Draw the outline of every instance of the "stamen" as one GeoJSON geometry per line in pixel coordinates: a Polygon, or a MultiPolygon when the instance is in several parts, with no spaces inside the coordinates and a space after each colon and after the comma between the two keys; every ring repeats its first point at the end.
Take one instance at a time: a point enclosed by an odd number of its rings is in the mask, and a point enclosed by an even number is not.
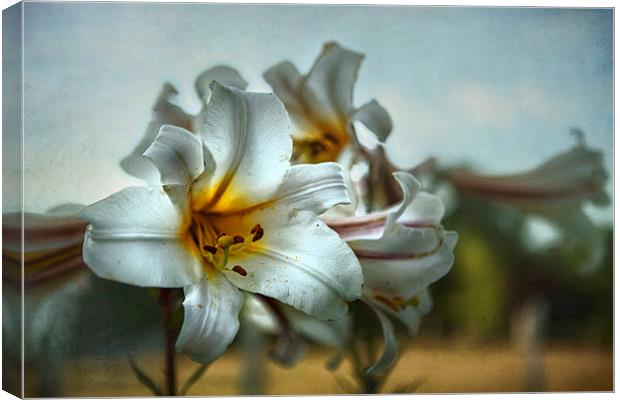
{"type": "Polygon", "coordinates": [[[317,156],[326,149],[325,145],[319,141],[311,141],[313,142],[309,142],[310,152],[311,156],[317,156]]]}
{"type": "Polygon", "coordinates": [[[329,132],[324,132],[323,135],[324,138],[329,141],[335,145],[338,145],[339,143],[338,139],[336,137],[333,133],[329,132]]]}
{"type": "Polygon", "coordinates": [[[376,300],[382,303],[391,309],[396,312],[399,312],[401,311],[406,307],[401,304],[399,304],[391,299],[385,297],[381,295],[376,294],[374,297],[376,300]]]}
{"type": "Polygon", "coordinates": [[[208,245],[204,245],[203,248],[205,250],[214,255],[215,255],[217,251],[216,247],[208,245]]]}
{"type": "Polygon", "coordinates": [[[259,224],[255,224],[257,225],[254,225],[252,229],[250,231],[251,234],[255,234],[257,230],[261,228],[261,225],[259,224]]]}
{"type": "Polygon", "coordinates": [[[235,265],[232,270],[233,271],[237,273],[242,276],[247,276],[247,272],[244,268],[239,265],[235,265]]]}
{"type": "Polygon", "coordinates": [[[238,235],[237,235],[233,237],[233,243],[235,244],[242,243],[244,242],[244,238],[242,236],[238,235]]]}
{"type": "Polygon", "coordinates": [[[259,227],[257,231],[254,234],[252,241],[255,242],[259,240],[263,237],[264,233],[264,231],[262,227],[259,227]]]}

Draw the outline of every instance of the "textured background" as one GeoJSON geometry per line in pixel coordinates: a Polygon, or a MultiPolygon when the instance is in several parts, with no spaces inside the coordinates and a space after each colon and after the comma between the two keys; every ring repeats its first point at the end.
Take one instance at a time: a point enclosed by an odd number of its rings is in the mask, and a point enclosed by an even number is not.
{"type": "MultiPolygon", "coordinates": [[[[608,170],[612,165],[612,35],[613,17],[612,10],[510,9],[347,6],[282,6],[182,4],[97,4],[25,3],[25,209],[39,212],[64,202],[92,203],[127,185],[141,184],[121,170],[117,162],[135,146],[149,120],[151,107],[164,80],[174,83],[181,92],[179,102],[190,111],[198,111],[199,104],[192,83],[199,72],[218,63],[233,65],[250,83],[250,90],[269,91],[261,72],[283,59],[291,60],[305,73],[326,41],[335,40],[366,55],[355,91],[355,105],[360,105],[375,96],[390,111],[396,129],[389,141],[389,152],[401,166],[411,166],[433,154],[444,166],[467,160],[484,172],[497,173],[527,169],[574,144],[567,131],[572,125],[584,129],[588,145],[603,149],[608,170]]],[[[596,220],[610,222],[612,213],[610,208],[596,212],[596,220]]],[[[17,204],[4,204],[5,212],[15,209],[17,204]]],[[[9,170],[2,177],[9,182],[13,178],[9,170]]]]}

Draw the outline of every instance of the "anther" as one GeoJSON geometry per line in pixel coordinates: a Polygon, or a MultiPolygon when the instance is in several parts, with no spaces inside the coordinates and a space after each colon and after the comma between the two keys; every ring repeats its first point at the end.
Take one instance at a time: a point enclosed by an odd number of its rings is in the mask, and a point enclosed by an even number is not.
{"type": "Polygon", "coordinates": [[[204,244],[203,249],[214,255],[216,254],[217,250],[215,247],[209,245],[205,245],[204,244]]]}
{"type": "Polygon", "coordinates": [[[233,237],[233,243],[235,244],[242,243],[244,242],[244,238],[241,236],[237,235],[233,237]]]}
{"type": "Polygon", "coordinates": [[[242,267],[239,265],[235,265],[232,270],[233,271],[237,273],[242,276],[246,276],[247,275],[247,271],[242,267]]]}
{"type": "Polygon", "coordinates": [[[324,138],[329,141],[336,145],[339,144],[338,140],[333,133],[329,132],[324,132],[323,135],[324,138]]]}
{"type": "Polygon", "coordinates": [[[252,241],[254,242],[259,240],[263,237],[264,233],[264,231],[262,227],[259,227],[254,234],[252,241]]]}
{"type": "Polygon", "coordinates": [[[325,145],[322,143],[318,141],[313,141],[309,143],[310,148],[310,152],[312,156],[316,156],[318,155],[325,150],[325,145]]]}
{"type": "Polygon", "coordinates": [[[251,234],[253,234],[257,232],[257,230],[261,228],[261,225],[259,224],[255,224],[257,225],[254,225],[252,229],[250,231],[251,234]]]}

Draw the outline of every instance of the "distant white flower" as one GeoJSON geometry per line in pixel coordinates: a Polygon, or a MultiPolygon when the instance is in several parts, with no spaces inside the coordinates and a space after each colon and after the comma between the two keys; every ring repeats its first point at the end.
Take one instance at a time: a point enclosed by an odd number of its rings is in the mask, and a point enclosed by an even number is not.
{"type": "MultiPolygon", "coordinates": [[[[384,372],[394,363],[398,355],[396,339],[392,325],[384,312],[396,318],[407,326],[410,334],[415,334],[423,316],[432,309],[432,301],[428,287],[448,273],[454,263],[454,251],[458,238],[458,233],[444,230],[440,224],[445,210],[438,196],[420,191],[420,184],[411,174],[397,171],[393,176],[400,186],[403,197],[402,201],[393,208],[358,217],[322,218],[325,222],[343,238],[353,250],[361,264],[364,277],[363,300],[373,308],[382,327],[384,338],[384,350],[379,360],[367,372],[374,373],[384,372]]],[[[351,334],[355,328],[348,323],[328,323],[282,308],[293,330],[306,337],[324,344],[342,348],[351,340],[351,334]]],[[[258,325],[272,331],[276,330],[273,319],[269,326],[269,311],[265,309],[261,312],[255,311],[258,307],[254,305],[251,309],[258,314],[258,325]]]]}
{"type": "Polygon", "coordinates": [[[78,332],[79,298],[89,286],[89,271],[82,265],[81,248],[86,223],[75,217],[76,213],[63,214],[56,208],[44,213],[3,213],[2,269],[3,281],[2,310],[3,336],[3,359],[5,371],[9,372],[7,389],[19,392],[20,364],[25,363],[41,377],[36,389],[40,395],[51,396],[57,395],[63,379],[61,371],[68,360],[67,352],[73,345],[78,332]],[[22,290],[23,284],[26,294],[22,290]]]}
{"type": "Polygon", "coordinates": [[[341,47],[336,43],[325,43],[321,53],[307,75],[301,75],[293,64],[287,61],[282,62],[265,71],[264,76],[276,95],[281,99],[295,124],[294,141],[294,161],[314,163],[328,161],[337,161],[346,147],[357,140],[353,125],[357,121],[363,123],[381,142],[387,138],[392,128],[391,120],[386,110],[373,100],[358,108],[353,107],[353,91],[359,67],[364,56],[360,54],[341,47]]]}
{"type": "Polygon", "coordinates": [[[601,152],[587,148],[583,140],[583,133],[578,130],[572,130],[579,140],[575,147],[548,160],[533,170],[523,173],[495,176],[484,176],[467,169],[455,169],[447,172],[446,177],[460,192],[495,203],[510,206],[522,211],[543,217],[561,230],[563,235],[562,243],[566,249],[573,249],[583,257],[582,267],[585,272],[598,266],[604,254],[604,247],[602,235],[583,211],[583,205],[588,202],[598,205],[609,204],[609,199],[604,189],[608,176],[604,168],[601,152]]]}
{"type": "Polygon", "coordinates": [[[243,297],[237,288],[271,297],[320,319],[340,319],[347,313],[347,303],[361,296],[362,274],[356,256],[341,238],[316,217],[330,207],[349,201],[341,167],[334,163],[289,166],[292,144],[288,117],[282,103],[273,95],[244,92],[213,83],[212,92],[200,131],[195,134],[178,127],[164,125],[145,155],[159,170],[163,187],[133,187],[125,189],[87,208],[81,216],[92,224],[87,229],[83,250],[85,263],[100,277],[140,286],[163,287],[185,287],[184,321],[176,346],[198,362],[210,363],[225,350],[238,330],[238,316],[243,297]]]}
{"type": "MultiPolygon", "coordinates": [[[[444,230],[441,225],[444,209],[442,202],[437,196],[420,191],[420,184],[411,174],[398,172],[393,175],[400,185],[404,198],[398,205],[389,210],[375,212],[364,216],[343,218],[328,219],[324,221],[343,238],[353,250],[361,264],[364,277],[363,298],[374,307],[384,311],[401,321],[408,327],[411,334],[417,332],[421,317],[430,311],[432,303],[427,287],[448,273],[454,262],[454,251],[458,238],[458,233],[444,230]]],[[[373,368],[374,372],[389,367],[396,359],[396,343],[389,320],[378,313],[379,318],[384,330],[385,348],[383,357],[373,368]]]]}

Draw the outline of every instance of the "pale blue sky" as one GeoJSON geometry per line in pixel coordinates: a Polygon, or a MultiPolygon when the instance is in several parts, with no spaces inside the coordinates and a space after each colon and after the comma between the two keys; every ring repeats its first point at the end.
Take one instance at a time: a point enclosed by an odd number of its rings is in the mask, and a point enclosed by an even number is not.
{"type": "MultiPolygon", "coordinates": [[[[574,126],[585,130],[587,143],[604,151],[606,167],[611,171],[613,127],[612,46],[613,15],[611,10],[510,9],[349,6],[283,6],[183,4],[25,3],[25,78],[26,210],[41,211],[64,202],[92,203],[127,185],[141,184],[121,171],[118,163],[137,143],[150,117],[150,108],[164,80],[179,87],[181,104],[194,112],[199,107],[192,82],[203,69],[223,63],[236,67],[250,83],[250,90],[269,91],[261,72],[285,58],[293,62],[305,73],[325,42],[332,40],[366,55],[355,91],[355,104],[360,105],[375,97],[391,112],[395,130],[389,141],[389,152],[400,165],[410,166],[432,155],[445,165],[466,161],[492,174],[527,169],[574,144],[567,131],[574,126]]],[[[610,209],[602,215],[611,219],[610,209]]]]}

